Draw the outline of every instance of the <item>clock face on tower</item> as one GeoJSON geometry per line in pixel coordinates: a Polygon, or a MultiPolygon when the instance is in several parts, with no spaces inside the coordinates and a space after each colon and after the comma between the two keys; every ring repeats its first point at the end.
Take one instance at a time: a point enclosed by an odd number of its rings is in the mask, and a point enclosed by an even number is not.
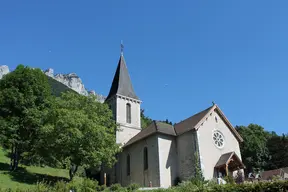
{"type": "Polygon", "coordinates": [[[214,130],[212,137],[214,145],[218,148],[223,148],[225,144],[225,139],[223,135],[220,131],[216,130],[215,132],[214,130]]]}

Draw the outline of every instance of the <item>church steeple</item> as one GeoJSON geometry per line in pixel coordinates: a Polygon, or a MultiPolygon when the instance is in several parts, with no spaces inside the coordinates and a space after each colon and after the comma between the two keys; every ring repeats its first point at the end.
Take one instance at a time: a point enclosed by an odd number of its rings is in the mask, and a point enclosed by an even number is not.
{"type": "Polygon", "coordinates": [[[131,81],[126,64],[123,54],[123,50],[122,46],[123,46],[121,43],[121,53],[117,68],[114,77],[108,96],[106,99],[106,101],[116,94],[128,97],[134,99],[139,100],[134,91],[131,81]]]}
{"type": "Polygon", "coordinates": [[[141,131],[141,102],[136,95],[134,91],[128,71],[125,60],[123,54],[123,46],[121,43],[121,52],[118,64],[109,93],[105,101],[109,106],[112,111],[114,119],[120,126],[120,130],[116,132],[116,142],[119,143],[124,144],[133,137],[141,131]]]}

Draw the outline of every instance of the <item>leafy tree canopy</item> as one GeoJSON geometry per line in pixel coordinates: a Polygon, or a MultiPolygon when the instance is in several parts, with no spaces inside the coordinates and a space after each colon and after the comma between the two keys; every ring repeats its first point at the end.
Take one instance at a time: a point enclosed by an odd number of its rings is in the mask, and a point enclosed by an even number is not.
{"type": "Polygon", "coordinates": [[[144,111],[146,110],[142,109],[141,110],[141,124],[142,128],[145,128],[151,124],[153,120],[147,116],[145,116],[144,111]]]}
{"type": "Polygon", "coordinates": [[[253,170],[254,169],[260,169],[266,166],[267,161],[269,156],[268,151],[268,149],[266,145],[268,137],[268,133],[264,130],[264,128],[256,124],[251,124],[246,127],[244,126],[236,126],[236,130],[240,133],[244,140],[240,145],[241,152],[243,161],[247,168],[249,172],[253,170]]]}
{"type": "Polygon", "coordinates": [[[275,169],[279,168],[288,167],[288,136],[283,134],[282,136],[275,135],[271,135],[267,142],[267,147],[269,151],[270,159],[267,164],[267,169],[275,169]]]}
{"type": "Polygon", "coordinates": [[[236,126],[236,130],[240,133],[244,140],[240,145],[242,159],[247,168],[248,172],[260,170],[268,170],[281,168],[288,167],[288,136],[286,135],[279,136],[275,132],[271,132],[265,131],[263,127],[259,125],[255,124],[251,124],[247,126],[236,126]]]}
{"type": "Polygon", "coordinates": [[[68,161],[71,164],[76,166],[70,174],[71,179],[73,178],[78,166],[87,167],[95,167],[99,166],[103,163],[108,166],[113,165],[116,161],[115,155],[119,152],[120,148],[116,143],[115,133],[117,128],[117,125],[113,119],[111,111],[106,104],[102,104],[96,101],[94,96],[84,96],[70,92],[62,93],[61,97],[55,99],[55,102],[49,116],[50,122],[41,129],[41,135],[37,151],[44,160],[51,163],[68,161]]]}
{"type": "Polygon", "coordinates": [[[0,132],[0,140],[3,148],[11,150],[11,167],[14,171],[17,168],[19,160],[21,159],[24,152],[29,152],[38,140],[39,128],[43,126],[49,105],[49,99],[51,95],[51,90],[45,74],[39,69],[34,69],[20,65],[14,70],[14,71],[4,76],[0,83],[0,125],[1,123],[0,132]]]}
{"type": "MultiPolygon", "coordinates": [[[[144,114],[144,111],[146,110],[142,109],[141,110],[141,123],[142,129],[147,127],[151,124],[153,120],[149,117],[144,114]]],[[[172,122],[167,119],[165,121],[161,120],[159,121],[165,123],[172,125],[172,122]]]]}

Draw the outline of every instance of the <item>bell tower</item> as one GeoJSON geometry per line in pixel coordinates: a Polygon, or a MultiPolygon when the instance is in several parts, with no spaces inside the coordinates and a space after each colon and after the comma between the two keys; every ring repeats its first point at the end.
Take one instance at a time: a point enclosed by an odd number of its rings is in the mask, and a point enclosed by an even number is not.
{"type": "Polygon", "coordinates": [[[128,71],[125,60],[123,54],[123,46],[121,43],[121,53],[116,71],[113,80],[108,96],[105,101],[111,108],[115,121],[120,125],[119,129],[116,133],[116,143],[123,144],[123,145],[138,133],[141,131],[141,121],[140,108],[141,102],[136,95],[134,91],[128,71]]]}

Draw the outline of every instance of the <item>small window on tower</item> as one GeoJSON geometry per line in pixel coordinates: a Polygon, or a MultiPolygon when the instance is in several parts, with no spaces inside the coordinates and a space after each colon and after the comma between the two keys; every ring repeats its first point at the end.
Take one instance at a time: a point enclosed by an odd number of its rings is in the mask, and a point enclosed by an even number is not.
{"type": "Polygon", "coordinates": [[[132,104],[128,103],[126,105],[126,123],[131,123],[131,105],[132,104]]]}

